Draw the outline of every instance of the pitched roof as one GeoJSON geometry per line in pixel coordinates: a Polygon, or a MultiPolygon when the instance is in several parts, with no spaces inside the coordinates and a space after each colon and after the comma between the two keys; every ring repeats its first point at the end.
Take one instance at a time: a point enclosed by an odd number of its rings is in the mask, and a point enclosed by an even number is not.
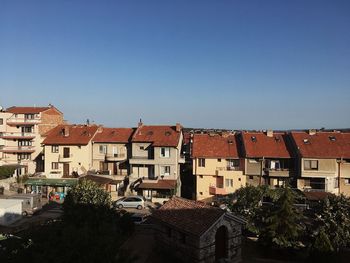
{"type": "Polygon", "coordinates": [[[128,143],[135,129],[131,128],[108,128],[102,127],[102,132],[98,131],[93,139],[93,142],[108,143],[128,143]]]}
{"type": "Polygon", "coordinates": [[[180,137],[180,132],[176,131],[176,126],[153,126],[140,125],[142,126],[138,127],[134,134],[132,138],[132,142],[149,142],[153,144],[153,146],[162,146],[175,147],[178,145],[180,137]]]}
{"type": "Polygon", "coordinates": [[[80,178],[78,179],[81,180],[89,180],[94,182],[99,185],[115,184],[115,185],[123,181],[121,180],[113,180],[112,178],[108,178],[99,176],[91,175],[87,175],[80,178]]]}
{"type": "Polygon", "coordinates": [[[151,183],[143,182],[137,187],[140,189],[175,189],[177,181],[175,180],[169,180],[163,179],[165,180],[158,180],[157,182],[151,183]]]}
{"type": "Polygon", "coordinates": [[[39,114],[39,113],[47,110],[51,108],[49,107],[22,107],[12,106],[14,107],[7,108],[6,111],[15,114],[39,114]]]}
{"type": "Polygon", "coordinates": [[[220,158],[239,158],[238,152],[235,135],[233,134],[226,136],[217,134],[213,135],[207,134],[195,134],[193,138],[192,153],[192,157],[199,158],[197,157],[220,158]]]}
{"type": "Polygon", "coordinates": [[[287,144],[287,133],[275,132],[271,136],[267,136],[267,134],[263,132],[242,132],[242,136],[245,153],[245,157],[258,158],[262,157],[273,158],[291,158],[291,155],[288,149],[287,144]]]}
{"type": "Polygon", "coordinates": [[[291,136],[295,143],[301,156],[301,157],[314,158],[350,158],[350,133],[332,132],[316,132],[316,134],[311,135],[306,132],[292,132],[291,136]]]}
{"type": "Polygon", "coordinates": [[[59,125],[48,132],[46,137],[43,142],[44,145],[87,145],[95,134],[99,126],[95,125],[59,125]],[[66,131],[66,136],[65,134],[66,131]]]}
{"type": "Polygon", "coordinates": [[[203,203],[198,201],[194,201],[174,196],[160,208],[152,213],[152,217],[168,225],[176,228],[184,232],[199,236],[206,232],[217,220],[226,213],[221,209],[212,207],[203,203]]]}

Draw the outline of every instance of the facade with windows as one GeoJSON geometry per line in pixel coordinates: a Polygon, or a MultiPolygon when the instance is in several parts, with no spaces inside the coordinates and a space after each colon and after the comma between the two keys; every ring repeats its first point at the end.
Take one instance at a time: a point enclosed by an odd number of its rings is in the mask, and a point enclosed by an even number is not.
{"type": "Polygon", "coordinates": [[[334,132],[326,132],[311,130],[307,132],[292,132],[291,135],[296,150],[298,155],[298,171],[297,185],[298,189],[306,191],[316,191],[329,192],[335,194],[344,193],[342,194],[350,195],[350,133],[334,132]]]}
{"type": "Polygon", "coordinates": [[[287,133],[275,132],[269,130],[265,132],[242,132],[239,137],[241,145],[242,156],[245,158],[244,163],[244,172],[247,178],[247,184],[255,186],[262,185],[268,185],[272,187],[281,187],[286,185],[287,182],[290,186],[295,186],[295,159],[291,149],[287,133]]]}
{"type": "Polygon", "coordinates": [[[162,198],[168,197],[174,194],[180,195],[181,184],[180,177],[180,164],[185,162],[184,158],[181,155],[181,149],[183,137],[181,124],[174,126],[147,126],[140,123],[134,134],[131,141],[131,150],[132,154],[129,161],[130,167],[130,181],[132,182],[139,179],[142,183],[138,187],[139,191],[146,197],[151,198],[155,197],[162,198]]]}
{"type": "Polygon", "coordinates": [[[229,194],[234,192],[238,189],[246,184],[246,178],[243,174],[243,168],[238,153],[238,149],[236,143],[236,139],[234,134],[195,134],[193,137],[192,153],[193,167],[193,174],[195,178],[196,191],[195,196],[196,200],[203,200],[207,199],[209,202],[212,197],[229,194]]]}
{"type": "Polygon", "coordinates": [[[107,175],[116,175],[125,176],[129,174],[129,167],[128,160],[131,155],[131,148],[129,143],[134,130],[133,128],[109,128],[101,127],[97,132],[95,136],[92,141],[93,145],[92,150],[93,151],[92,156],[92,164],[93,168],[97,173],[107,175]]]}
{"type": "Polygon", "coordinates": [[[11,166],[17,167],[15,175],[31,174],[44,171],[44,162],[41,144],[46,133],[58,125],[64,122],[62,113],[50,104],[48,107],[12,107],[2,111],[0,111],[0,165],[11,166]]]}
{"type": "Polygon", "coordinates": [[[92,170],[92,155],[93,151],[92,146],[92,140],[97,132],[99,126],[93,125],[59,125],[48,133],[44,141],[43,141],[45,157],[45,176],[48,178],[63,178],[76,177],[79,175],[86,174],[88,170],[92,170]]]}

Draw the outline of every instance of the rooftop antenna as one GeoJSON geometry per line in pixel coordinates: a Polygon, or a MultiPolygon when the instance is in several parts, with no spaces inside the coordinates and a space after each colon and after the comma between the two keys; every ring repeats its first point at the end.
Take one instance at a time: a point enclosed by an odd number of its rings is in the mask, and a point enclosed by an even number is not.
{"type": "Polygon", "coordinates": [[[88,118],[86,121],[87,126],[88,125],[90,124],[90,120],[88,118]]]}

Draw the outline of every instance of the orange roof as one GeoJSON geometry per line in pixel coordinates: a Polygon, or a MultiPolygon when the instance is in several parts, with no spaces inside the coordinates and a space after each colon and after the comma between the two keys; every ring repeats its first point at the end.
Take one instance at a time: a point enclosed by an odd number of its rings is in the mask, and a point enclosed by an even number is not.
{"type": "Polygon", "coordinates": [[[189,233],[195,235],[200,236],[208,230],[219,218],[225,214],[225,211],[221,209],[212,207],[203,203],[198,201],[194,201],[174,196],[160,208],[152,213],[152,217],[168,225],[175,227],[181,231],[189,233]]]}
{"type": "Polygon", "coordinates": [[[175,189],[176,187],[177,181],[175,180],[169,180],[163,179],[165,180],[158,180],[157,182],[151,183],[142,182],[138,187],[140,189],[175,189]]]}
{"type": "Polygon", "coordinates": [[[7,108],[6,111],[15,114],[37,114],[39,113],[47,110],[51,108],[49,107],[20,107],[12,106],[14,107],[7,108]]]}
{"type": "Polygon", "coordinates": [[[141,125],[143,126],[138,127],[132,138],[132,142],[149,142],[153,144],[153,146],[162,146],[175,147],[178,145],[180,137],[180,132],[177,132],[175,126],[147,126],[141,125]]]}
{"type": "Polygon", "coordinates": [[[87,145],[96,133],[99,126],[95,125],[59,125],[48,132],[46,137],[42,144],[46,145],[87,145]]]}
{"type": "Polygon", "coordinates": [[[235,135],[233,134],[227,136],[223,136],[218,134],[213,135],[205,134],[194,134],[193,140],[192,157],[196,158],[200,157],[217,158],[239,158],[238,152],[235,135]]]}
{"type": "Polygon", "coordinates": [[[291,155],[288,149],[287,144],[287,134],[279,132],[279,133],[274,132],[270,138],[267,134],[263,132],[242,132],[243,145],[244,147],[246,157],[257,158],[265,157],[270,158],[291,158],[291,155]]]}
{"type": "Polygon", "coordinates": [[[350,133],[332,132],[317,132],[316,134],[312,135],[306,132],[292,132],[291,135],[297,147],[301,157],[318,158],[350,158],[350,133]]]}
{"type": "Polygon", "coordinates": [[[93,142],[106,143],[128,143],[135,129],[131,128],[105,128],[103,127],[101,132],[99,131],[98,131],[93,139],[93,142]]]}

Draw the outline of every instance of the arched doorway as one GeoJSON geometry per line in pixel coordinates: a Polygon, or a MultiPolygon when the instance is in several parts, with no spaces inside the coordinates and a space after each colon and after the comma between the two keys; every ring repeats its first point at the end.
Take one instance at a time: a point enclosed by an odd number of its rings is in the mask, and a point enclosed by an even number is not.
{"type": "Polygon", "coordinates": [[[227,228],[224,226],[222,226],[218,228],[215,236],[215,258],[216,262],[220,261],[220,259],[228,258],[227,257],[228,253],[227,248],[227,242],[228,240],[227,235],[228,237],[227,228]]]}

